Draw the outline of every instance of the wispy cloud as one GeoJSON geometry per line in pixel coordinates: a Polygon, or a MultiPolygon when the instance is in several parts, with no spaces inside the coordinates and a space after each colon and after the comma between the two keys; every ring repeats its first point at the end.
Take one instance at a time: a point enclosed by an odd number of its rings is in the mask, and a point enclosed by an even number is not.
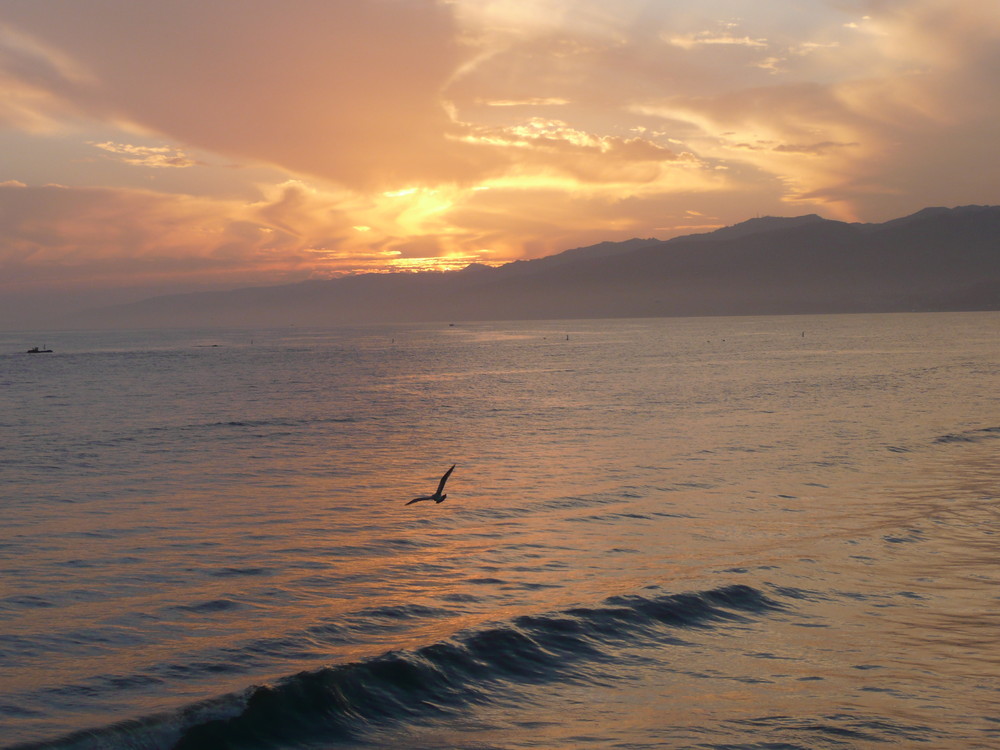
{"type": "Polygon", "coordinates": [[[157,168],[184,168],[194,166],[198,163],[187,156],[182,150],[166,146],[138,146],[106,141],[91,143],[95,147],[118,157],[125,163],[137,166],[157,168]]]}
{"type": "Polygon", "coordinates": [[[717,45],[736,46],[756,48],[764,48],[768,47],[767,39],[753,39],[747,36],[735,36],[731,34],[708,31],[704,31],[692,34],[664,37],[665,41],[671,45],[685,49],[691,49],[699,46],[710,45],[717,45]]]}
{"type": "Polygon", "coordinates": [[[570,100],[556,97],[542,98],[544,97],[535,97],[517,100],[505,99],[491,100],[487,100],[483,102],[486,106],[495,107],[541,107],[564,106],[570,104],[570,100]]]}

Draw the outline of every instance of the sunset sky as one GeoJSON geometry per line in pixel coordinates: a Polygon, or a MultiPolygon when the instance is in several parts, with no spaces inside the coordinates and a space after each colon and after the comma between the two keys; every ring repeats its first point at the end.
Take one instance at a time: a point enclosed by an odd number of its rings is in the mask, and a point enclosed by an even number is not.
{"type": "Polygon", "coordinates": [[[82,305],[127,301],[166,292],[283,283],[361,271],[460,267],[544,255],[601,241],[697,233],[760,215],[819,215],[851,221],[885,221],[929,206],[1000,203],[1000,5],[994,0],[248,0],[0,0],[0,312],[7,327],[82,305]]]}

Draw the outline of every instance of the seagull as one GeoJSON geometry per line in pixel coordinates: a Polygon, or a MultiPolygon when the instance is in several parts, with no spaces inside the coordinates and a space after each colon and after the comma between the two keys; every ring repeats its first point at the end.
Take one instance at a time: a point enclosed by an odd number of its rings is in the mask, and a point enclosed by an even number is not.
{"type": "Polygon", "coordinates": [[[433,495],[418,497],[406,503],[408,505],[422,501],[433,500],[437,503],[443,502],[447,496],[443,491],[446,483],[448,479],[455,467],[453,464],[444,474],[440,480],[437,489],[433,495]]]}

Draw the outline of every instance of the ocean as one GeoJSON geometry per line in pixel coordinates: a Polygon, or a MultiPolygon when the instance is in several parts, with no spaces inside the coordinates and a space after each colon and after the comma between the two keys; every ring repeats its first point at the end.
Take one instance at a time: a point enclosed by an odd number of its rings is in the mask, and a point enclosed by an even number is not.
{"type": "Polygon", "coordinates": [[[430,324],[321,329],[0,333],[0,746],[7,748],[217,750],[244,748],[715,748],[1000,747],[1000,313],[959,313],[430,324]],[[405,503],[432,490],[453,463],[445,502],[405,503]]]}

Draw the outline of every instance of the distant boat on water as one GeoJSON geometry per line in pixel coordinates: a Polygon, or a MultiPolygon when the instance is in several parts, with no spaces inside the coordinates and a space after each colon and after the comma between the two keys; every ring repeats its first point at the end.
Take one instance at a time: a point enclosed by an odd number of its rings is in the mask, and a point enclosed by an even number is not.
{"type": "Polygon", "coordinates": [[[27,353],[52,353],[52,350],[47,348],[40,348],[37,346],[27,350],[26,354],[27,353]]]}

